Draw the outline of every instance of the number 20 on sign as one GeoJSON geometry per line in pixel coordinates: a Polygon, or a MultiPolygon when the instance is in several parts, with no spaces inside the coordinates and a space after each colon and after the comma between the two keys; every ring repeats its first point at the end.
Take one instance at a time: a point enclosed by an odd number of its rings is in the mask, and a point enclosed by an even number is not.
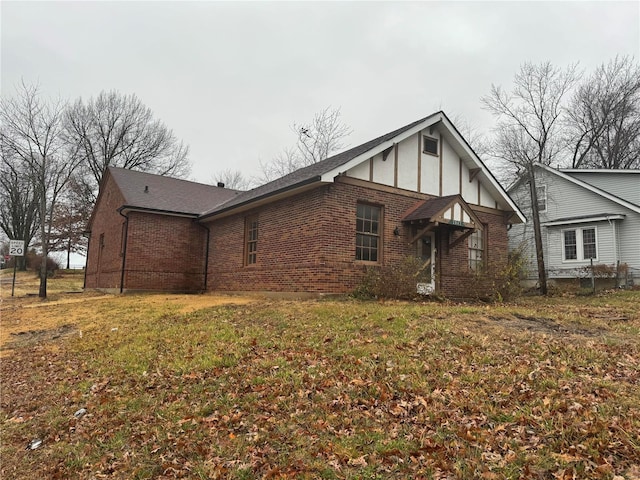
{"type": "Polygon", "coordinates": [[[14,256],[24,256],[24,241],[22,240],[10,240],[9,251],[9,255],[14,256]]]}

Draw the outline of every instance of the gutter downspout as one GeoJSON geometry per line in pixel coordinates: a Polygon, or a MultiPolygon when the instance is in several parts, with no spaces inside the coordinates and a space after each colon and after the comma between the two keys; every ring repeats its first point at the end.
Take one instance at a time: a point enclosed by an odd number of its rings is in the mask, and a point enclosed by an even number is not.
{"type": "Polygon", "coordinates": [[[198,224],[206,230],[206,237],[205,260],[204,270],[203,289],[203,293],[206,293],[207,289],[208,279],[209,252],[210,250],[210,235],[211,231],[209,227],[201,223],[198,224]]]}
{"type": "Polygon", "coordinates": [[[123,247],[122,258],[122,264],[120,284],[120,292],[122,295],[124,286],[125,269],[126,255],[127,250],[128,230],[128,216],[122,213],[122,209],[118,209],[118,213],[125,218],[125,226],[123,247]]]}

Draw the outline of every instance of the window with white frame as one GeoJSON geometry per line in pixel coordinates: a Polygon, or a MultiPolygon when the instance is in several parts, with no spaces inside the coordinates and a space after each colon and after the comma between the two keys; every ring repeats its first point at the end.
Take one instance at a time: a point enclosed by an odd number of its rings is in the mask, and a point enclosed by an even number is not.
{"type": "Polygon", "coordinates": [[[378,262],[380,258],[381,245],[382,207],[358,202],[356,216],[356,260],[374,262],[378,262]]]}
{"type": "Polygon", "coordinates": [[[469,266],[471,270],[477,273],[481,272],[483,266],[485,249],[484,232],[483,230],[475,230],[469,237],[468,249],[469,253],[469,266]]]}
{"type": "Polygon", "coordinates": [[[595,227],[587,227],[583,228],[567,229],[562,231],[563,245],[563,261],[579,261],[593,259],[597,259],[597,239],[595,227]]]}
{"type": "Polygon", "coordinates": [[[546,212],[547,208],[547,185],[536,185],[536,189],[538,208],[538,212],[546,212]]]}

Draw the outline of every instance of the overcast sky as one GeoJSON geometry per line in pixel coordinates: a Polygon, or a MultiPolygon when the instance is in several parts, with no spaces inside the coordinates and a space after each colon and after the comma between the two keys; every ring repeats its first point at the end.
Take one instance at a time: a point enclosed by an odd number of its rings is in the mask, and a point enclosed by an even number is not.
{"type": "Polygon", "coordinates": [[[259,167],[259,160],[265,162],[296,141],[290,124],[308,121],[326,106],[341,107],[342,119],[354,130],[347,143],[354,146],[442,109],[452,118],[460,115],[479,130],[491,128],[494,119],[481,108],[480,97],[488,93],[492,83],[509,86],[515,72],[524,61],[540,62],[548,60],[561,67],[577,61],[586,72],[620,54],[640,58],[640,2],[336,2],[19,2],[1,1],[1,95],[11,95],[22,77],[28,83],[39,83],[44,94],[71,99],[94,96],[102,90],[116,89],[123,93],[134,93],[191,148],[192,178],[203,183],[213,181],[215,173],[231,167],[251,176],[259,167]]]}

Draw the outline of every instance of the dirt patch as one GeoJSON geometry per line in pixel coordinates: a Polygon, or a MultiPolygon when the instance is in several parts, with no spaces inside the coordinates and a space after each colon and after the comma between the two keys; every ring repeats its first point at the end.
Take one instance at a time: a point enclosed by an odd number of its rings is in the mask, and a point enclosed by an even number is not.
{"type": "Polygon", "coordinates": [[[70,335],[77,332],[76,326],[69,324],[65,324],[56,328],[48,329],[23,331],[10,333],[10,339],[6,344],[1,346],[0,350],[9,349],[13,349],[45,342],[50,342],[70,335]]]}
{"type": "Polygon", "coordinates": [[[54,299],[41,300],[37,298],[17,297],[3,300],[0,304],[0,358],[10,355],[11,351],[22,346],[50,342],[62,337],[68,336],[74,332],[85,331],[93,326],[96,318],[92,311],[111,301],[126,303],[144,304],[153,307],[171,306],[179,313],[186,314],[203,309],[225,305],[240,305],[260,301],[259,297],[223,295],[186,295],[167,294],[131,295],[118,296],[88,292],[84,294],[60,294],[54,299]]]}
{"type": "Polygon", "coordinates": [[[502,327],[517,329],[517,330],[534,332],[560,336],[578,335],[592,337],[600,336],[604,334],[605,330],[601,328],[586,328],[576,325],[561,324],[550,318],[524,315],[519,313],[515,313],[509,316],[488,316],[487,318],[493,322],[499,322],[502,327]]]}

